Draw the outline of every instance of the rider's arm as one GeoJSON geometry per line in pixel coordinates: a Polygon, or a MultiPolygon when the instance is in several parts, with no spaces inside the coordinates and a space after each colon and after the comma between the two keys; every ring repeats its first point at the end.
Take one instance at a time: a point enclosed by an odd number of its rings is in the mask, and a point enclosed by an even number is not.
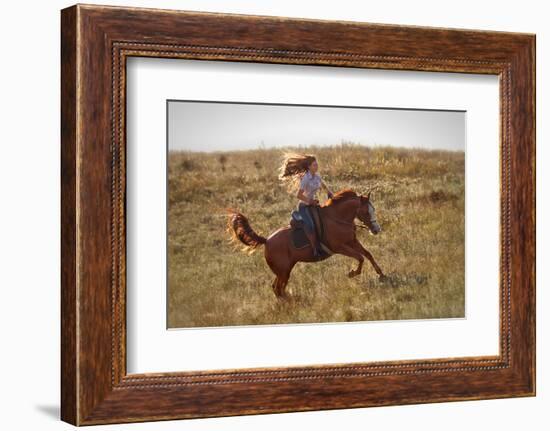
{"type": "Polygon", "coordinates": [[[302,189],[300,188],[296,196],[297,196],[298,199],[309,205],[312,205],[316,202],[313,200],[308,198],[304,193],[304,189],[302,189]]]}

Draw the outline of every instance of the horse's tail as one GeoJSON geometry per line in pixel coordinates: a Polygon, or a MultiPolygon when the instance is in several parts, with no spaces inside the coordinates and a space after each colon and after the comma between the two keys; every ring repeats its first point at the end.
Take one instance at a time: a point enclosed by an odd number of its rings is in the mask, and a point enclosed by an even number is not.
{"type": "Polygon", "coordinates": [[[233,210],[228,210],[228,230],[231,234],[233,239],[239,241],[246,246],[244,250],[253,253],[257,248],[266,243],[266,238],[257,234],[252,228],[247,218],[240,212],[233,210]]]}

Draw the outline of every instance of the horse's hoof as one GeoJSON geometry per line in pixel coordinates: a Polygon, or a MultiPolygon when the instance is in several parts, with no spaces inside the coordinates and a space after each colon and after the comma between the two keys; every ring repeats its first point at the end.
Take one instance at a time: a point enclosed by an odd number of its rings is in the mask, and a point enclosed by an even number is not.
{"type": "Polygon", "coordinates": [[[386,275],[382,274],[380,275],[379,276],[379,280],[380,282],[384,282],[388,281],[388,277],[386,275]]]}
{"type": "Polygon", "coordinates": [[[352,278],[358,275],[358,272],[357,272],[353,270],[352,270],[348,273],[348,277],[351,278],[352,278]]]}

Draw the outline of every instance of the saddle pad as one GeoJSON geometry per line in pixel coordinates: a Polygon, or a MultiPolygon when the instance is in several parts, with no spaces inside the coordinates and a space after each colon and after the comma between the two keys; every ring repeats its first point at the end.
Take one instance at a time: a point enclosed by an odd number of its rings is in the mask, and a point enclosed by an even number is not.
{"type": "Polygon", "coordinates": [[[296,228],[291,230],[291,238],[292,244],[295,249],[302,249],[310,246],[310,244],[308,239],[303,229],[301,228],[296,228]]]}

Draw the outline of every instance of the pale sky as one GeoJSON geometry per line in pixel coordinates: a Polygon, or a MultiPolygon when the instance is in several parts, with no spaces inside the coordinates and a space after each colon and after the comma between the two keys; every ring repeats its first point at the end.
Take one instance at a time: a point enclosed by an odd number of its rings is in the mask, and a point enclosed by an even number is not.
{"type": "Polygon", "coordinates": [[[170,150],[202,151],[227,151],[277,147],[299,147],[333,145],[346,141],[369,146],[384,146],[465,151],[466,115],[464,111],[437,111],[415,110],[285,105],[267,105],[235,103],[168,101],[168,137],[170,150]]]}

